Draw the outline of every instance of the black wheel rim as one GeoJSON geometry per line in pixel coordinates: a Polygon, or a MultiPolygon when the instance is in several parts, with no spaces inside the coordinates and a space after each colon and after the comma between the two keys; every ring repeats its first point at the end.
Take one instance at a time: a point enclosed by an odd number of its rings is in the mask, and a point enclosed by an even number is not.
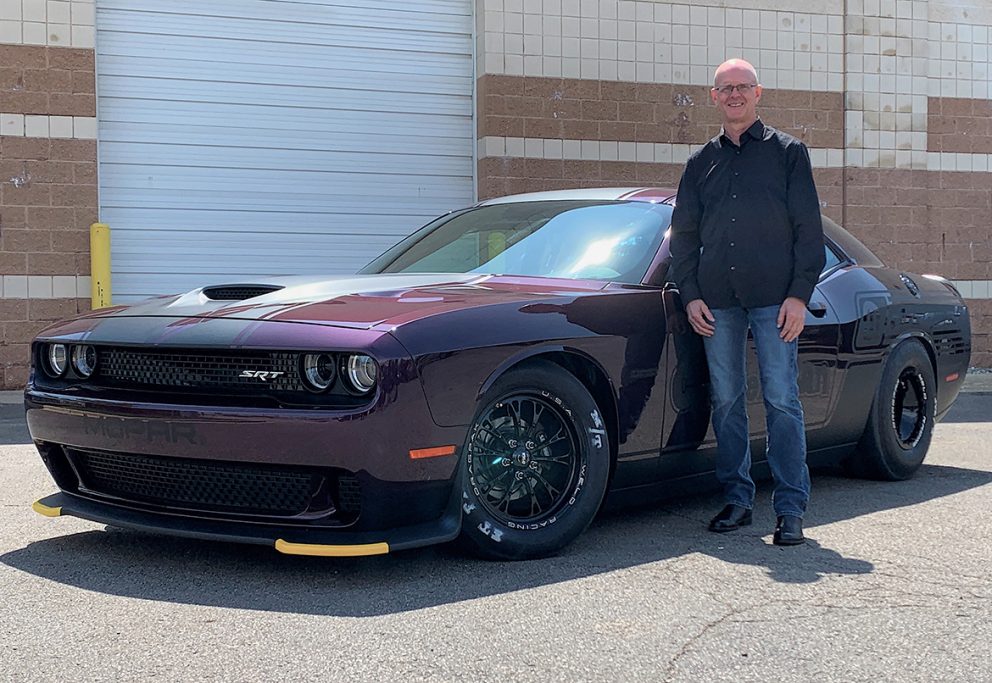
{"type": "Polygon", "coordinates": [[[527,395],[516,395],[493,403],[474,425],[469,444],[469,478],[477,499],[490,515],[512,527],[539,524],[554,517],[573,494],[576,483],[580,458],[574,429],[571,420],[559,407],[540,397],[527,395]]]}
{"type": "Polygon", "coordinates": [[[892,403],[892,425],[897,439],[901,447],[906,450],[914,449],[924,434],[928,419],[927,410],[928,397],[926,384],[918,371],[914,368],[907,368],[902,371],[893,390],[892,403]]]}

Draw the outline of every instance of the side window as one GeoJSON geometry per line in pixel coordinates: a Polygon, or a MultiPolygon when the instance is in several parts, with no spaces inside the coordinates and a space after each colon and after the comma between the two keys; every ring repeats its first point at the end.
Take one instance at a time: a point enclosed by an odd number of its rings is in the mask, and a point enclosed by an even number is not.
{"type": "Polygon", "coordinates": [[[821,275],[829,272],[842,263],[842,261],[829,245],[825,244],[824,246],[826,259],[824,267],[821,272],[821,275]]]}

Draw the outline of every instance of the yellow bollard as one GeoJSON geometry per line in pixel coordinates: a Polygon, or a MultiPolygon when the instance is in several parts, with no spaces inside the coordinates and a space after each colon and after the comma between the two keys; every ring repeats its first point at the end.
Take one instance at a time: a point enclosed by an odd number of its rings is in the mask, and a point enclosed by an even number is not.
{"type": "Polygon", "coordinates": [[[111,253],[110,230],[109,225],[101,223],[93,223],[90,228],[91,268],[91,288],[92,308],[96,309],[111,306],[111,253]]]}

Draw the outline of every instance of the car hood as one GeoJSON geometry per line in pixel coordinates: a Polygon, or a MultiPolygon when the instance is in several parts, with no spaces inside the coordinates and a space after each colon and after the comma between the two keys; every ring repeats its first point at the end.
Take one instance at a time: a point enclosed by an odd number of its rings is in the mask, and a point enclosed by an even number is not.
{"type": "Polygon", "coordinates": [[[391,329],[404,323],[445,312],[500,303],[523,302],[566,296],[570,297],[602,290],[608,284],[601,281],[515,276],[468,274],[385,274],[381,275],[354,275],[316,279],[303,276],[267,279],[260,283],[219,285],[196,289],[184,294],[146,300],[131,306],[96,311],[91,315],[99,317],[159,317],[292,322],[361,329],[391,329]],[[250,287],[279,288],[274,291],[238,301],[211,299],[210,295],[222,289],[250,287]]]}

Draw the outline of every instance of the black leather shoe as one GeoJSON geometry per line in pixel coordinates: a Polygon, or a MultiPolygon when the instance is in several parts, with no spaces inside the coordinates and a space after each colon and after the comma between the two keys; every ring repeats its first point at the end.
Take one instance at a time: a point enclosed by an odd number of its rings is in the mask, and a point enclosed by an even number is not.
{"type": "Polygon", "coordinates": [[[711,520],[708,527],[709,531],[720,533],[732,531],[737,529],[742,526],[746,526],[752,524],[752,511],[745,507],[733,504],[728,504],[711,520]]]}
{"type": "Polygon", "coordinates": [[[773,538],[774,545],[789,546],[803,544],[806,540],[803,533],[802,522],[802,518],[789,515],[784,515],[777,518],[777,523],[773,538]]]}

